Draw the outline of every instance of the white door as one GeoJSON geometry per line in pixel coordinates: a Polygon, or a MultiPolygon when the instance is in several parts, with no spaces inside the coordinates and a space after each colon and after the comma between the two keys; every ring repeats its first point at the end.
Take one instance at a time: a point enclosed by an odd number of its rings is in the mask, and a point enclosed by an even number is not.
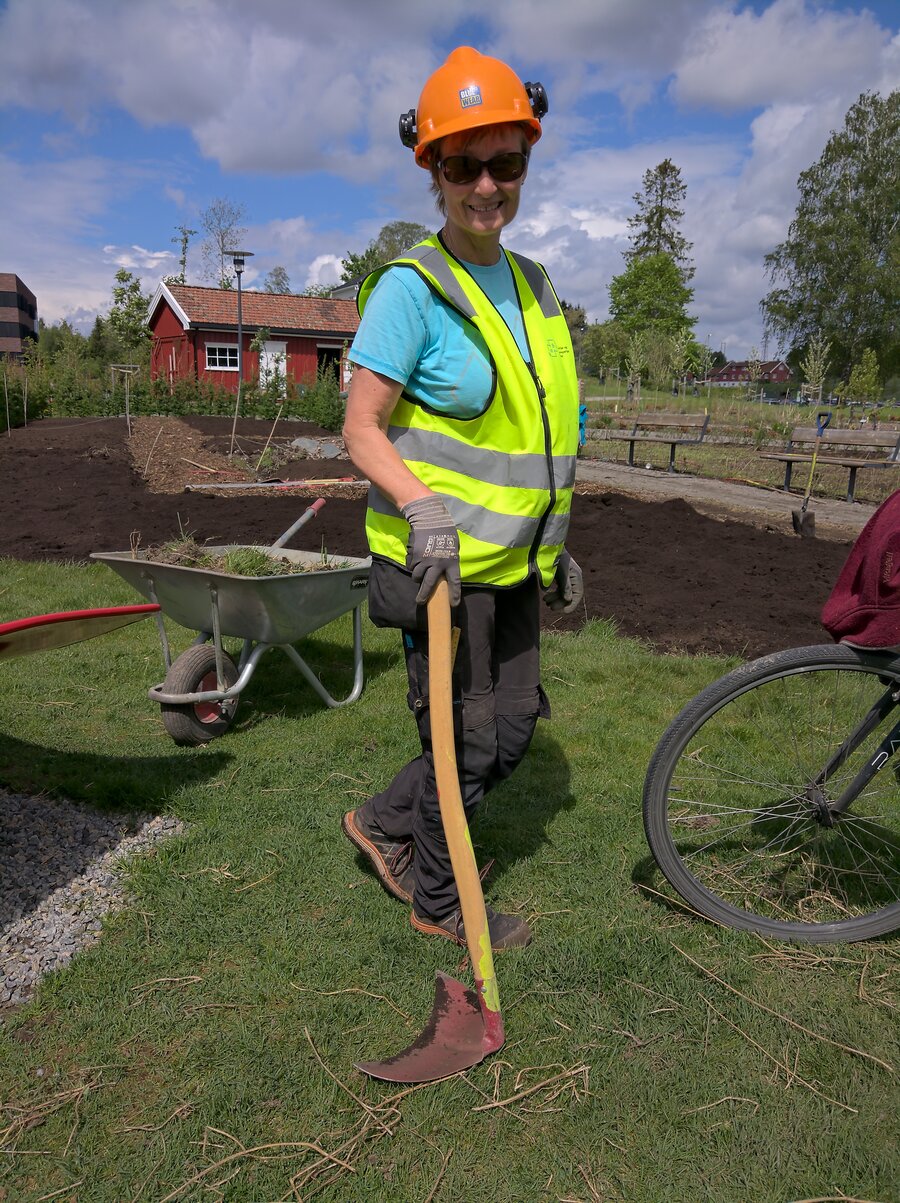
{"type": "Polygon", "coordinates": [[[277,379],[278,385],[278,395],[284,397],[286,390],[286,341],[266,341],[260,355],[260,387],[265,387],[272,381],[277,379]]]}

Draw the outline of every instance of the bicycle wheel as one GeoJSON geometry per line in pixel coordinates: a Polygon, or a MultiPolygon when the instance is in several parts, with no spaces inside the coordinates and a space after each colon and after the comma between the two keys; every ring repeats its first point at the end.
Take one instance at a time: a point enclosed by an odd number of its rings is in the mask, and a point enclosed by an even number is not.
{"type": "Polygon", "coordinates": [[[900,928],[900,764],[892,762],[871,778],[843,816],[828,811],[900,718],[900,707],[891,704],[891,693],[900,699],[900,658],[890,653],[858,652],[840,644],[790,649],[744,665],[707,687],[681,711],[665,732],[651,760],[644,786],[643,809],[646,836],[657,864],[674,889],[699,913],[726,925],[783,939],[812,942],[867,939],[900,928]],[[827,767],[853,731],[861,732],[842,763],[827,767]],[[881,699],[888,713],[866,728],[859,726],[881,699]]]}

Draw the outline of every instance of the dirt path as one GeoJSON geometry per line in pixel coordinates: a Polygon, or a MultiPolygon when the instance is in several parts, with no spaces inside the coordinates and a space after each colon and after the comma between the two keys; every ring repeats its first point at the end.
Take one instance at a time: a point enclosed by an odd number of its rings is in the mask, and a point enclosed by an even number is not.
{"type": "MultiPolygon", "coordinates": [[[[738,521],[789,534],[793,532],[791,513],[801,508],[802,496],[780,490],[749,486],[738,482],[714,480],[657,470],[649,471],[624,465],[587,459],[579,460],[578,477],[581,482],[599,485],[606,489],[650,501],[681,497],[699,512],[720,519],[738,521]]],[[[815,514],[815,537],[845,542],[854,539],[876,509],[873,505],[826,499],[811,499],[808,509],[815,514]]]]}
{"type": "MultiPolygon", "coordinates": [[[[642,638],[659,649],[758,655],[786,646],[826,640],[817,618],[858,529],[867,516],[864,507],[849,507],[854,525],[832,525],[824,503],[816,502],[818,538],[803,541],[791,532],[790,509],[799,501],[759,490],[753,507],[741,485],[717,489],[715,482],[580,463],[568,547],[585,571],[585,612],[551,622],[556,628],[576,630],[586,618],[612,617],[624,634],[642,638]]],[[[47,419],[0,438],[0,556],[21,560],[85,561],[92,551],[124,551],[136,535],[144,545],[170,540],[183,528],[208,542],[269,542],[288,527],[312,498],[322,494],[330,498],[318,518],[296,536],[292,546],[365,556],[364,487],[317,485],[307,489],[224,492],[219,496],[185,491],[185,485],[251,473],[225,456],[231,431],[230,418],[198,418],[183,425],[152,418],[129,448],[124,419],[47,419]]],[[[283,462],[277,471],[283,479],[331,479],[353,472],[348,460],[316,459],[283,462]]],[[[255,464],[271,424],[242,418],[236,427],[240,442],[255,464]]],[[[319,430],[292,422],[278,435],[283,441],[319,430]]],[[[0,589],[0,619],[21,616],[3,613],[0,589]]],[[[40,598],[31,612],[41,613],[40,598]]]]}

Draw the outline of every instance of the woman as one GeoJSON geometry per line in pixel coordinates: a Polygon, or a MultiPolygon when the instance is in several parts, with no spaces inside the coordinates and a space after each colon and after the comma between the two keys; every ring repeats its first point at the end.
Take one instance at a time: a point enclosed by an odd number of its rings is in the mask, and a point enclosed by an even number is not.
{"type": "MultiPolygon", "coordinates": [[[[387,891],[411,905],[414,928],[465,943],[459,903],[437,802],[428,713],[427,600],[439,580],[446,578],[460,638],[453,671],[457,761],[467,817],[490,788],[511,774],[528,749],[538,717],[550,714],[539,680],[539,592],[554,609],[573,610],[583,597],[580,569],[564,550],[578,439],[578,396],[570,336],[558,301],[542,267],[500,248],[501,233],[516,215],[532,149],[548,106],[542,85],[524,84],[507,65],[462,46],[426,82],[417,109],[400,117],[401,138],[432,177],[432,190],[445,220],[442,230],[367,278],[359,291],[360,327],[349,354],[355,366],[343,434],[353,463],[372,483],[365,522],[373,559],[369,587],[369,615],[377,625],[401,628],[409,682],[409,704],[416,718],[423,751],[380,793],[342,819],[344,832],[371,862],[387,891]]],[[[523,919],[487,908],[493,948],[529,944],[532,934],[523,919]]]]}

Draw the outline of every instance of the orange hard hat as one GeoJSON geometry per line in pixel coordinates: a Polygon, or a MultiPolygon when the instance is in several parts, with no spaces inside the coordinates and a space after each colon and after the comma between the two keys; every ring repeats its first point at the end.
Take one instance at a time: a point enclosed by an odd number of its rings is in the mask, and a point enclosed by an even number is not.
{"type": "Polygon", "coordinates": [[[523,83],[510,67],[498,59],[484,55],[471,47],[463,46],[455,49],[426,82],[421,93],[417,110],[411,110],[400,116],[400,136],[404,145],[415,150],[416,163],[427,169],[430,165],[430,144],[450,134],[487,125],[511,122],[520,123],[531,145],[541,137],[541,118],[549,111],[546,91],[540,83],[523,83]]]}

